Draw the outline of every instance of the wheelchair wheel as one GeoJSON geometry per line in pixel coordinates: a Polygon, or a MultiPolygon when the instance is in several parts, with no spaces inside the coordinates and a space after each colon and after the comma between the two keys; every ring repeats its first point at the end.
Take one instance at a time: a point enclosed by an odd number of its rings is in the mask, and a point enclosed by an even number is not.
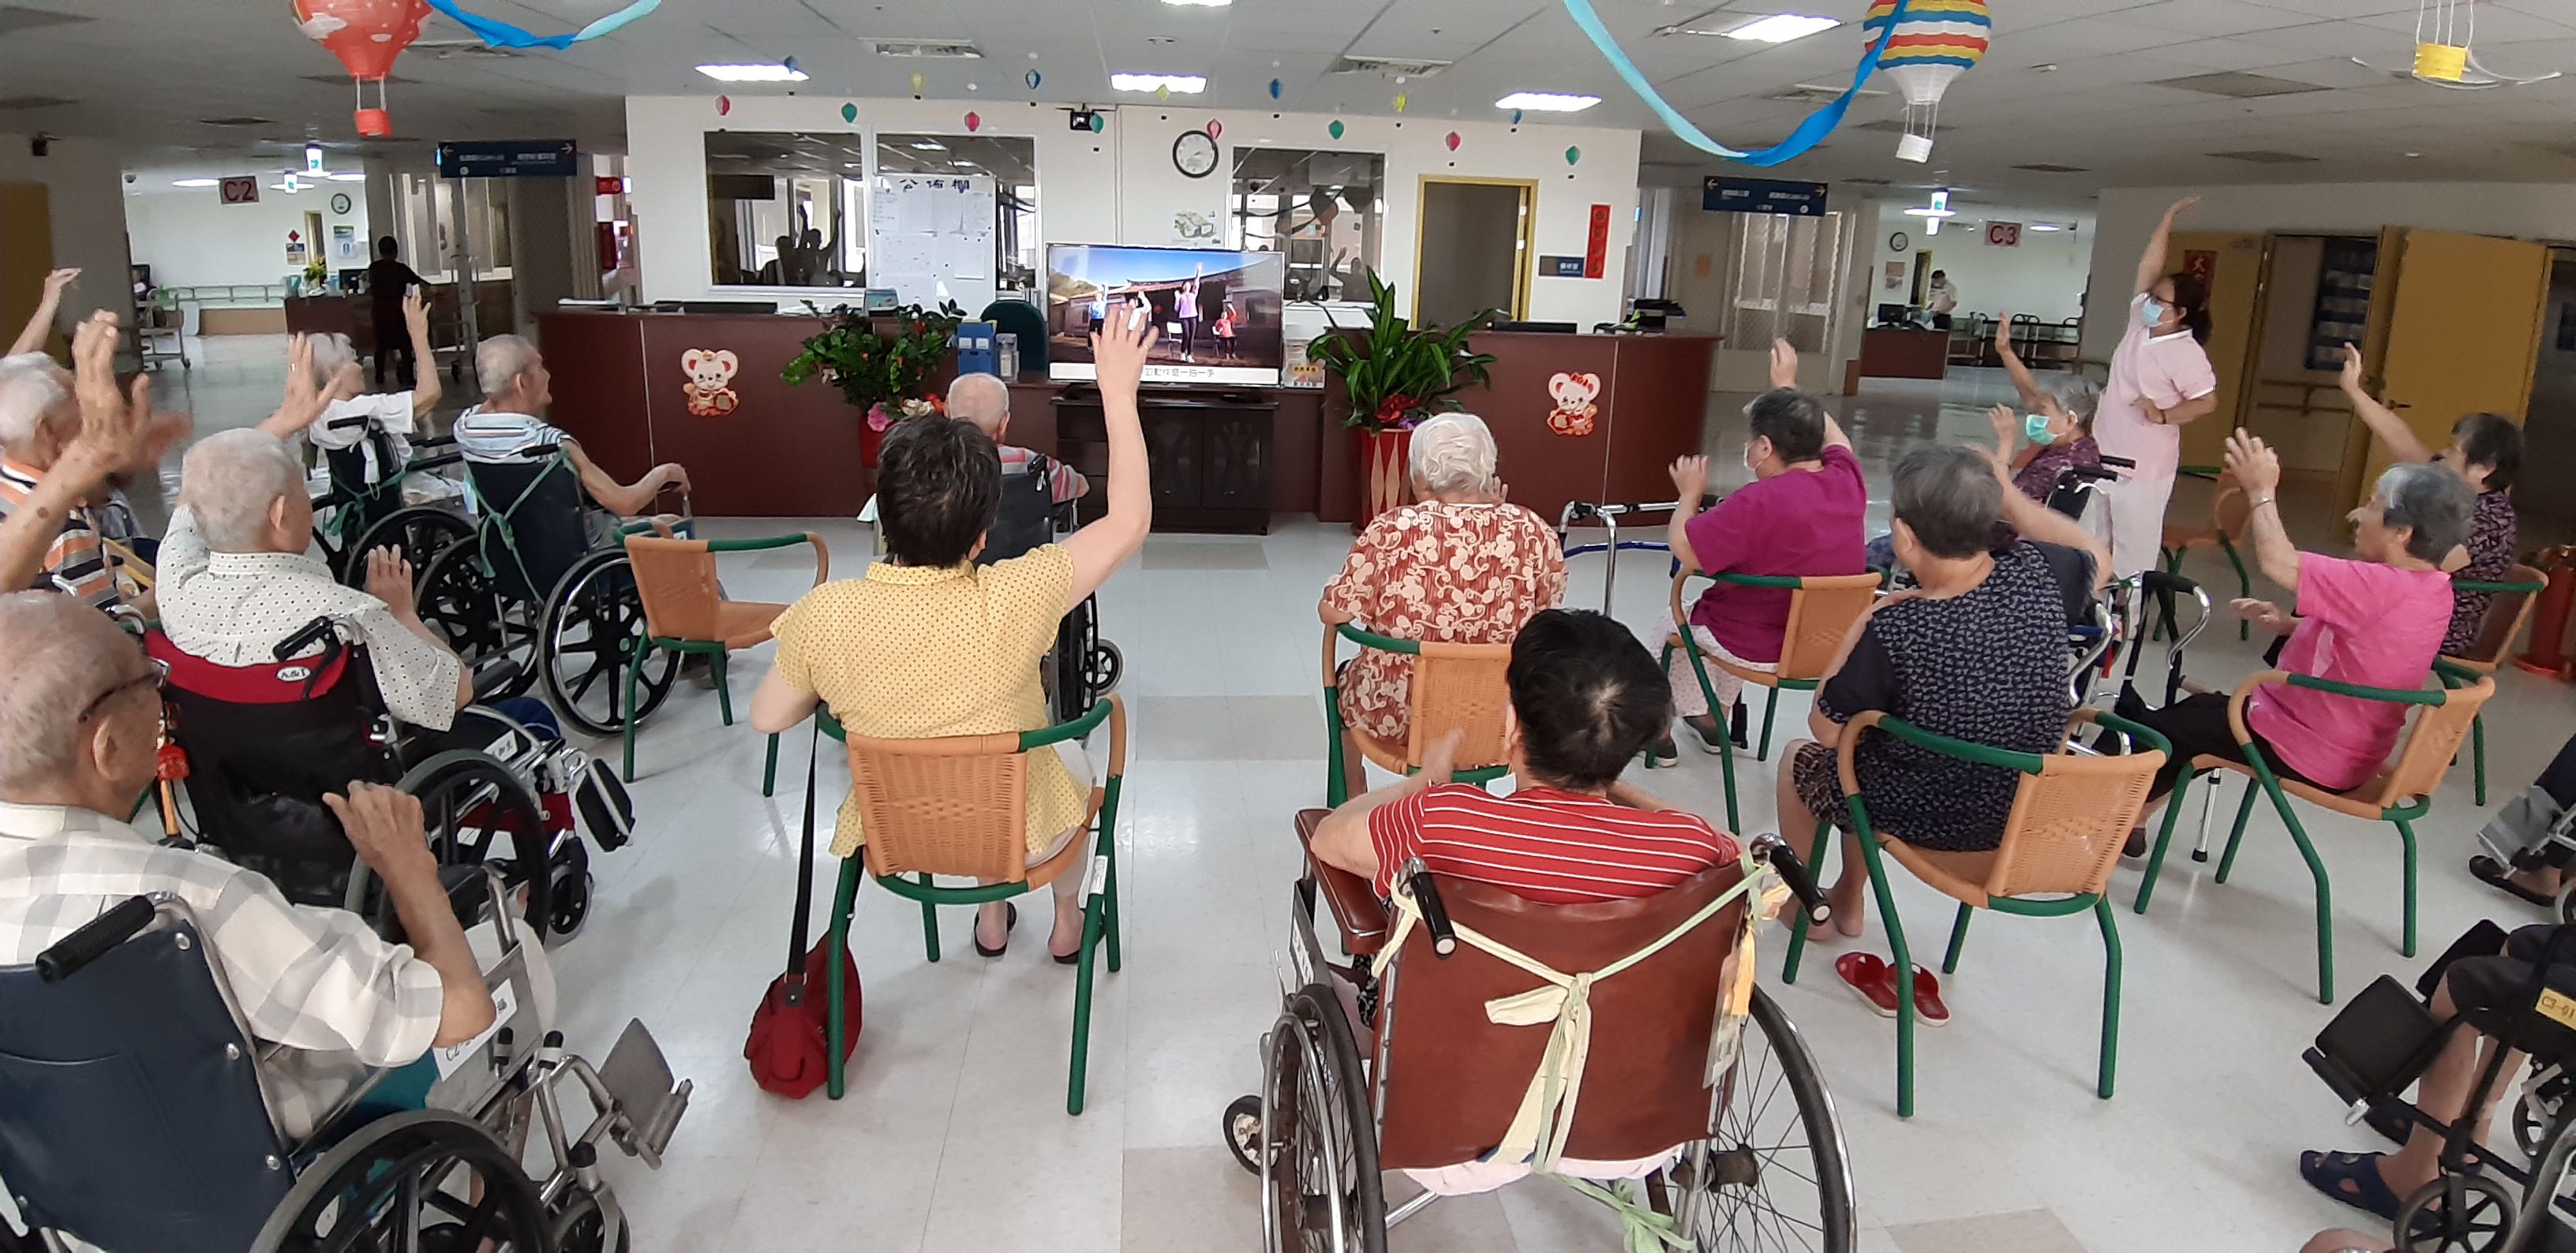
{"type": "Polygon", "coordinates": [[[1371,1106],[1357,1045],[1332,988],[1312,983],[1292,995],[1268,1038],[1258,1142],[1253,1151],[1260,1160],[1264,1197],[1263,1230],[1266,1253],[1385,1253],[1386,1219],[1371,1106]]]}
{"type": "Polygon", "coordinates": [[[1092,699],[1095,703],[1113,691],[1123,675],[1123,656],[1114,643],[1103,640],[1096,643],[1089,653],[1086,676],[1092,699]]]}
{"type": "Polygon", "coordinates": [[[2457,1175],[2441,1177],[2416,1192],[2399,1211],[2395,1222],[2396,1253],[2489,1253],[2502,1248],[2511,1234],[2517,1212],[2513,1200],[2502,1185],[2485,1175],[2457,1175]]]}
{"type": "Polygon", "coordinates": [[[1848,1253],[1857,1248],[1856,1200],[1838,1116],[1815,1059],[1784,1012],[1760,989],[1755,990],[1739,1056],[1723,1090],[1712,1138],[1690,1145],[1665,1178],[1681,1233],[1702,1253],[1781,1248],[1819,1249],[1825,1253],[1848,1253]]]}
{"type": "Polygon", "coordinates": [[[484,563],[477,543],[456,543],[431,561],[416,590],[417,610],[423,621],[437,631],[470,669],[489,658],[507,655],[519,670],[493,698],[522,696],[535,681],[538,640],[527,607],[514,605],[503,596],[484,563]]]}
{"type": "Polygon", "coordinates": [[[1261,1097],[1257,1094],[1242,1096],[1229,1105],[1223,1116],[1223,1135],[1229,1150],[1246,1173],[1258,1176],[1261,1172],[1261,1097]]]}
{"type": "Polygon", "coordinates": [[[428,506],[412,506],[394,512],[367,529],[343,555],[342,581],[351,587],[365,586],[365,555],[380,547],[396,547],[415,568],[415,592],[425,580],[428,566],[449,548],[473,537],[473,526],[468,520],[449,510],[428,506]]]}
{"type": "Polygon", "coordinates": [[[578,1196],[555,1216],[552,1226],[552,1253],[629,1253],[632,1229],[620,1221],[613,1243],[607,1237],[608,1215],[595,1195],[585,1193],[578,1196]]]}
{"type": "Polygon", "coordinates": [[[2553,1064],[2533,1080],[2530,1089],[2516,1097],[2512,1118],[2512,1127],[2515,1143],[2530,1160],[2537,1161],[2542,1157],[2552,1123],[2571,1095],[2576,1095],[2576,1076],[2553,1064]]]}
{"type": "Polygon", "coordinates": [[[2561,888],[2556,898],[2555,911],[2563,924],[2576,924],[2576,878],[2570,878],[2561,888]]]}
{"type": "Polygon", "coordinates": [[[477,1123],[449,1111],[424,1110],[401,1113],[367,1124],[306,1168],[260,1232],[252,1253],[287,1253],[292,1250],[364,1248],[549,1253],[544,1210],[535,1187],[511,1154],[477,1123]]]}
{"type": "Polygon", "coordinates": [[[605,735],[619,732],[630,718],[648,716],[669,695],[678,671],[679,654],[656,650],[637,675],[636,711],[625,710],[627,673],[633,653],[648,635],[644,611],[630,563],[622,549],[602,549],[583,558],[558,584],[546,609],[542,633],[543,676],[550,701],[564,718],[590,734],[605,735]]]}
{"type": "Polygon", "coordinates": [[[561,841],[551,857],[549,868],[549,895],[548,934],[555,939],[567,939],[578,933],[586,921],[592,901],[593,876],[589,868],[587,847],[578,837],[561,841]]]}
{"type": "Polygon", "coordinates": [[[541,936],[556,933],[551,836],[546,814],[522,781],[500,762],[476,752],[451,751],[434,755],[408,772],[397,786],[420,800],[432,849],[442,865],[496,864],[508,889],[526,888],[525,920],[541,936]]]}

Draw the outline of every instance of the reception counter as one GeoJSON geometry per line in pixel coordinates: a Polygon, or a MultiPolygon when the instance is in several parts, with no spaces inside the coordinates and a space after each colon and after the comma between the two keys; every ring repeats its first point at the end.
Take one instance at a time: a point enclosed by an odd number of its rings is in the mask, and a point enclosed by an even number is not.
{"type": "MultiPolygon", "coordinates": [[[[827,516],[856,514],[874,488],[860,451],[860,415],[820,381],[791,387],[779,374],[824,322],[809,315],[711,314],[569,310],[540,316],[540,342],[553,378],[553,419],[611,473],[629,480],[661,462],[679,462],[691,472],[694,509],[707,516],[827,516]]],[[[1683,335],[1615,336],[1491,333],[1475,337],[1476,348],[1496,355],[1491,384],[1459,396],[1493,428],[1512,497],[1552,520],[1567,501],[1643,501],[1669,498],[1668,463],[1699,448],[1715,338],[1683,335]]],[[[1315,514],[1330,522],[1356,518],[1362,497],[1356,436],[1337,420],[1344,407],[1333,390],[1149,388],[1145,403],[1160,530],[1266,531],[1269,514],[1315,514]]],[[[1031,377],[1013,381],[1009,441],[1061,458],[1096,478],[1106,470],[1094,389],[1031,377]]]]}

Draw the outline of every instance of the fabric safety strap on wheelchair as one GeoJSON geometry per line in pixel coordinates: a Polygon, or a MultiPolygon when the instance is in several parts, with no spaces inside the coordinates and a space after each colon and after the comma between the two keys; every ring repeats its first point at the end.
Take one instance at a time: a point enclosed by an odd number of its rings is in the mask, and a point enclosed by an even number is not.
{"type": "MultiPolygon", "coordinates": [[[[1487,1020],[1502,1025],[1552,1025],[1550,1039],[1510,1126],[1489,1160],[1506,1163],[1529,1162],[1534,1171],[1553,1173],[1574,1121],[1590,1042],[1592,1018],[1589,996],[1593,986],[1649,959],[1696,929],[1742,895],[1774,908],[1787,892],[1767,866],[1745,857],[1744,877],[1659,938],[1599,970],[1569,976],[1469,927],[1452,924],[1456,937],[1462,942],[1544,981],[1543,987],[1486,1002],[1487,1020]]],[[[1409,888],[1399,879],[1392,901],[1397,913],[1394,931],[1373,962],[1373,974],[1382,979],[1422,914],[1409,888]]],[[[1747,921],[1745,950],[1738,955],[1739,975],[1745,996],[1752,986],[1751,920],[1747,921]]],[[[1721,1015],[1737,1006],[1720,1006],[1721,1015]]]]}
{"type": "Polygon", "coordinates": [[[512,501],[497,512],[498,528],[505,547],[518,567],[522,582],[542,595],[544,589],[539,589],[516,540],[515,531],[516,513],[558,469],[570,470],[569,458],[557,447],[542,467],[512,501]]]}

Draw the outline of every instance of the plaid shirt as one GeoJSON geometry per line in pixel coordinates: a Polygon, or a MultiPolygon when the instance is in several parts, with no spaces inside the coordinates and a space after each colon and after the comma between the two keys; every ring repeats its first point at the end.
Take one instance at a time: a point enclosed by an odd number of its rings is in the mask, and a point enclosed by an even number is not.
{"type": "Polygon", "coordinates": [[[409,1064],[427,1052],[444,1009],[440,976],[406,946],[385,942],[351,912],[290,904],[265,877],[207,854],[159,846],[117,821],[80,808],[0,803],[0,963],[21,964],[133,894],[169,892],[188,903],[259,1048],[262,1085],[276,1129],[291,1142],[301,1142],[375,1069],[409,1064]]]}

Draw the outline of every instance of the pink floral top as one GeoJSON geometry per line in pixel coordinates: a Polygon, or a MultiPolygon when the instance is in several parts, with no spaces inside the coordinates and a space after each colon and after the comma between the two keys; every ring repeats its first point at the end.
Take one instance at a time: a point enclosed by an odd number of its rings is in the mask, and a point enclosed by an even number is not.
{"type": "MultiPolygon", "coordinates": [[[[1427,502],[1394,509],[1377,517],[1357,539],[1341,571],[1324,591],[1323,607],[1350,615],[1360,629],[1396,638],[1459,643],[1508,643],[1531,616],[1560,602],[1565,590],[1565,563],[1556,533],[1532,511],[1517,505],[1427,502]]],[[[1349,663],[1339,685],[1344,722],[1375,737],[1401,743],[1407,735],[1410,656],[1368,650],[1349,663]]]]}

